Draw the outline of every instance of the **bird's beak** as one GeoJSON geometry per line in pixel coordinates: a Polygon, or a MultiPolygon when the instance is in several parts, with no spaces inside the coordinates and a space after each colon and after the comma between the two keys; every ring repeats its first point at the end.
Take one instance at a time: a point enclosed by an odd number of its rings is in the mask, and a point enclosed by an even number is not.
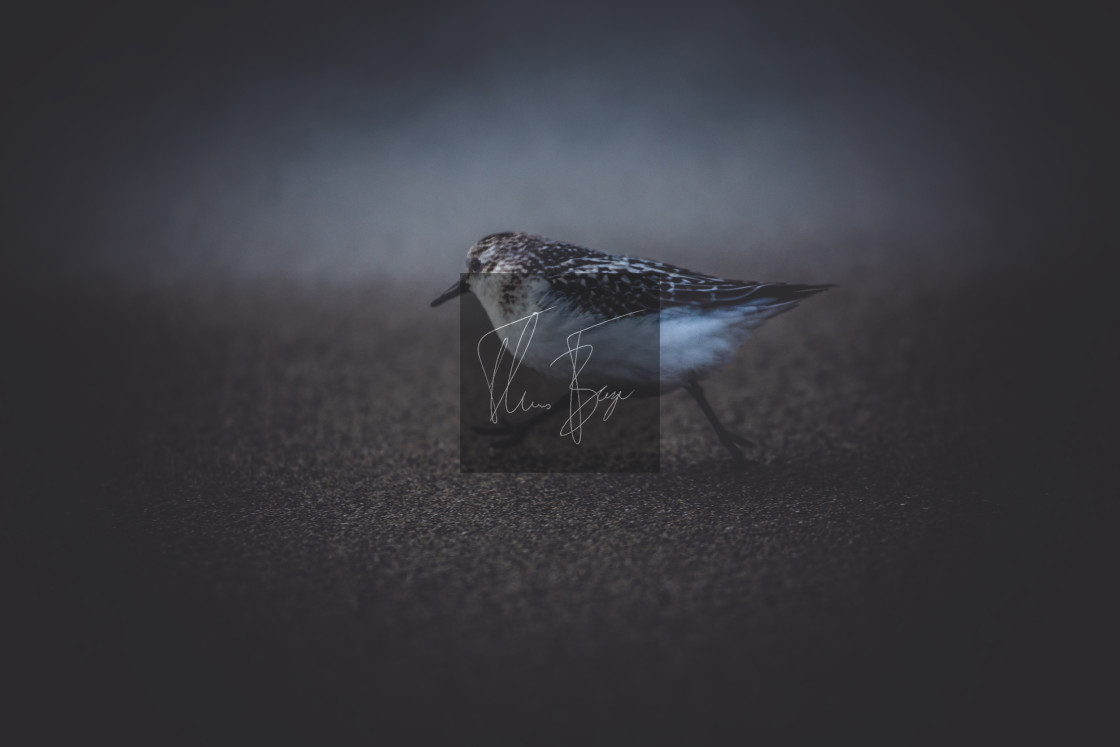
{"type": "Polygon", "coordinates": [[[468,292],[469,288],[464,280],[460,280],[455,283],[446,291],[433,301],[431,303],[431,307],[435,307],[451,299],[468,292]]]}

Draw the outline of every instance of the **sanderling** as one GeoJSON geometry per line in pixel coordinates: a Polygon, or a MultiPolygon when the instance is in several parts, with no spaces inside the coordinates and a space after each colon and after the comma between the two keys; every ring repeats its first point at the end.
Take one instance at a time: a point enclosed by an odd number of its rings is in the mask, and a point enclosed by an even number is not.
{"type": "MultiPolygon", "coordinates": [[[[627,381],[646,395],[664,394],[683,387],[695,400],[734,459],[743,459],[739,446],[753,446],[748,440],[728,431],[715,415],[699,382],[729,361],[751,333],[769,319],[796,306],[799,301],[833,286],[730,280],[639,257],[614,255],[520,232],[504,232],[486,236],[468,250],[465,276],[430,304],[434,307],[469,291],[477,297],[495,329],[545,310],[560,323],[538,328],[531,348],[517,354],[526,365],[548,376],[559,351],[567,350],[572,332],[596,327],[596,364],[616,379],[627,381]],[[651,358],[629,355],[633,341],[647,338],[650,331],[656,334],[661,353],[652,366],[633,362],[651,358]]],[[[482,432],[509,437],[497,445],[511,445],[521,440],[526,430],[549,414],[545,411],[517,425],[482,432]]]]}

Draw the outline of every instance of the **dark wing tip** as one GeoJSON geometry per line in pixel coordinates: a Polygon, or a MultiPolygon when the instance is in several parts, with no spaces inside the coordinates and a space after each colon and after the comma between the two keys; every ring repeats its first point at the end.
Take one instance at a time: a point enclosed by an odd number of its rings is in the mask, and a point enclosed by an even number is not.
{"type": "Polygon", "coordinates": [[[802,284],[776,283],[762,285],[752,296],[757,300],[765,299],[780,303],[798,302],[811,296],[836,286],[832,284],[802,284]]]}
{"type": "Polygon", "coordinates": [[[686,287],[683,292],[679,290],[668,299],[670,304],[683,302],[712,307],[749,305],[754,304],[766,306],[788,304],[794,304],[811,296],[836,286],[832,284],[796,284],[777,282],[730,284],[737,281],[727,281],[727,285],[719,286],[710,290],[694,290],[686,287]]]}
{"type": "Polygon", "coordinates": [[[792,293],[800,297],[807,297],[827,290],[836,287],[836,284],[792,284],[785,287],[792,293]]]}

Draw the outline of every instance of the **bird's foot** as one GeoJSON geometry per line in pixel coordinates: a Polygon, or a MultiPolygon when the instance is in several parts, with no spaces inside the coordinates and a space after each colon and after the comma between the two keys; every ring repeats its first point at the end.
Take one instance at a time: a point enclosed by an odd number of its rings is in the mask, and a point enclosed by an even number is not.
{"type": "Polygon", "coordinates": [[[743,446],[747,448],[755,448],[754,442],[742,436],[735,434],[729,432],[727,435],[735,444],[743,446]]]}
{"type": "Polygon", "coordinates": [[[739,446],[745,447],[752,450],[756,445],[751,441],[745,437],[726,431],[717,434],[721,442],[735,461],[744,461],[745,458],[739,446]]]}

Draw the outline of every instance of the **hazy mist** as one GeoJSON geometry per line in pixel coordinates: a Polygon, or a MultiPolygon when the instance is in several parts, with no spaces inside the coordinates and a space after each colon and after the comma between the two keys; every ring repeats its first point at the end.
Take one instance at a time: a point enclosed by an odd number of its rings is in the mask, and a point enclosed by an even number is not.
{"type": "Polygon", "coordinates": [[[25,27],[50,43],[10,53],[33,73],[11,73],[23,82],[21,130],[10,143],[16,174],[7,208],[20,227],[20,266],[145,282],[214,277],[270,277],[368,281],[454,278],[467,246],[489,231],[525,230],[612,251],[642,254],[732,276],[810,281],[847,280],[885,263],[908,265],[916,275],[982,268],[1031,256],[1029,241],[1053,225],[1052,181],[1082,166],[1048,155],[1068,126],[1053,107],[1033,108],[1040,92],[1052,93],[1060,82],[1037,75],[1055,65],[1033,56],[1040,18],[940,11],[902,13],[888,6],[740,8],[736,3],[609,7],[576,3],[543,12],[508,2],[469,6],[429,4],[414,9],[344,8],[327,13],[292,6],[158,10],[126,6],[64,18],[32,17],[25,27]]]}

